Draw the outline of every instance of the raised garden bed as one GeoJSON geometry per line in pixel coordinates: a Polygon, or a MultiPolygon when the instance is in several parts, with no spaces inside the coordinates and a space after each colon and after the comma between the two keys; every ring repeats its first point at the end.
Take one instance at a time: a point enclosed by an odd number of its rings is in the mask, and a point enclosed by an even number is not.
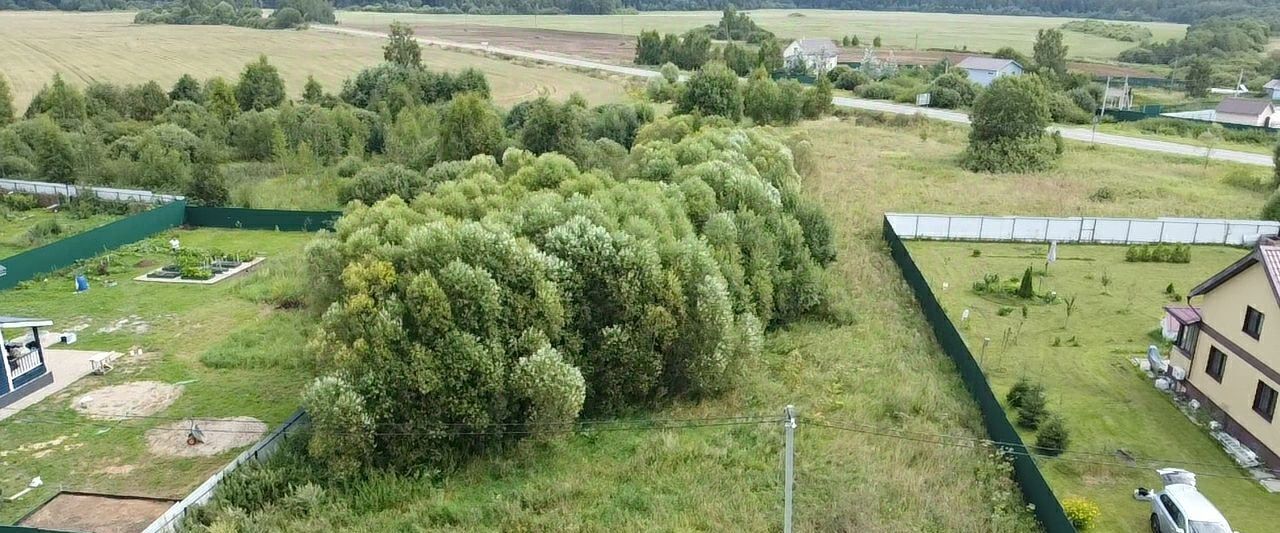
{"type": "Polygon", "coordinates": [[[197,284],[208,285],[217,283],[221,281],[252,269],[263,261],[266,257],[255,257],[247,261],[241,261],[227,258],[210,261],[201,265],[191,265],[181,266],[173,264],[151,271],[135,278],[135,281],[197,284]]]}

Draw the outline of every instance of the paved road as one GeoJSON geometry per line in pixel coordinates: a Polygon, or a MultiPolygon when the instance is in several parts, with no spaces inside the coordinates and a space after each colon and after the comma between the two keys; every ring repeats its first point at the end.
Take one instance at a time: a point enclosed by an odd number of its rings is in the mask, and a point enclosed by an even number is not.
{"type": "MultiPolygon", "coordinates": [[[[546,53],[455,42],[425,37],[416,37],[423,44],[482,51],[499,55],[647,78],[661,75],[656,71],[546,53]]],[[[1077,141],[1090,142],[1140,150],[1192,157],[1204,157],[1207,151],[1205,147],[1104,133],[1093,134],[1089,128],[1052,126],[1051,130],[1060,131],[1064,138],[1077,141]]],[[[919,107],[882,101],[838,96],[832,99],[835,105],[850,108],[899,114],[914,114],[921,113],[930,118],[950,122],[968,124],[969,116],[961,112],[919,107]]],[[[1270,167],[1274,164],[1271,156],[1267,155],[1220,149],[1214,149],[1210,155],[1211,159],[1253,165],[1270,167]]],[[[312,28],[321,31],[385,39],[386,33],[327,25],[313,25],[312,28]]]]}

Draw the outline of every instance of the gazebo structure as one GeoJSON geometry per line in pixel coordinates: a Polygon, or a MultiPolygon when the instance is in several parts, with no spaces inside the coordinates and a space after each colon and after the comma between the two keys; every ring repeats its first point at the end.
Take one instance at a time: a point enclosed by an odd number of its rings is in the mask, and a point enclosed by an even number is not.
{"type": "Polygon", "coordinates": [[[41,388],[53,383],[53,375],[47,367],[44,350],[40,338],[40,328],[53,325],[51,320],[0,316],[0,351],[4,356],[4,364],[0,366],[4,377],[0,381],[0,407],[6,407],[41,388]]]}

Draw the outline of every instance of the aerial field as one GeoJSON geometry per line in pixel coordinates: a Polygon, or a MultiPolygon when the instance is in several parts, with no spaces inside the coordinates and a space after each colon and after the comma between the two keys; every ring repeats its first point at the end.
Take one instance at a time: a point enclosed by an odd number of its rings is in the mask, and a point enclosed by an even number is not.
{"type": "MultiPolygon", "coordinates": [[[[1027,54],[1031,53],[1037,30],[1058,27],[1069,20],[1065,18],[832,10],[750,10],[750,15],[757,24],[783,38],[820,37],[839,38],[845,35],[858,35],[868,46],[876,35],[881,36],[886,47],[901,49],[922,49],[935,48],[993,52],[1003,46],[1011,46],[1027,54]]],[[[681,32],[708,24],[716,24],[722,15],[719,11],[696,12],[645,12],[633,15],[431,15],[399,13],[338,12],[339,24],[384,27],[393,20],[417,25],[496,26],[635,35],[642,30],[653,29],[663,32],[681,32]]],[[[1072,59],[1108,60],[1136,44],[1073,32],[1064,32],[1072,59]]],[[[1185,24],[1140,23],[1150,29],[1158,42],[1185,34],[1185,24]]]]}
{"type": "MultiPolygon", "coordinates": [[[[0,74],[9,79],[19,111],[25,108],[32,96],[58,72],[74,84],[84,85],[94,80],[130,84],[156,80],[167,88],[184,72],[202,79],[214,76],[236,78],[245,64],[264,53],[278,67],[291,96],[300,94],[307,76],[312,75],[329,91],[338,92],[342,81],[362,68],[382,62],[381,39],[306,31],[257,30],[226,26],[133,25],[131,12],[76,14],[48,12],[0,12],[0,74]]],[[[554,67],[527,66],[470,54],[423,47],[422,60],[431,69],[454,70],[473,66],[487,75],[496,103],[507,105],[544,94],[562,98],[578,91],[594,104],[624,99],[624,81],[601,79],[554,67]]]]}

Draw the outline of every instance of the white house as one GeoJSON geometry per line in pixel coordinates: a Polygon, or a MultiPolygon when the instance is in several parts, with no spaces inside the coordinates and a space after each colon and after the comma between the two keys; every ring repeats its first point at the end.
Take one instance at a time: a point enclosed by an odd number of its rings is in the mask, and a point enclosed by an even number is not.
{"type": "Polygon", "coordinates": [[[1268,99],[1244,98],[1229,97],[1223,100],[1215,109],[1215,122],[1265,127],[1272,127],[1273,117],[1275,113],[1275,107],[1273,101],[1268,99]]]}
{"type": "Polygon", "coordinates": [[[1263,86],[1264,91],[1270,96],[1272,100],[1280,100],[1280,79],[1272,79],[1263,86]]]}
{"type": "Polygon", "coordinates": [[[784,63],[788,69],[795,69],[802,66],[805,70],[819,75],[831,70],[837,66],[838,48],[831,39],[800,39],[792,42],[783,50],[784,63]]]}
{"type": "Polygon", "coordinates": [[[969,80],[987,88],[996,78],[1003,76],[1014,76],[1021,75],[1024,71],[1023,66],[1016,61],[1009,59],[1005,59],[975,56],[969,56],[960,62],[957,67],[967,71],[969,80]]]}

